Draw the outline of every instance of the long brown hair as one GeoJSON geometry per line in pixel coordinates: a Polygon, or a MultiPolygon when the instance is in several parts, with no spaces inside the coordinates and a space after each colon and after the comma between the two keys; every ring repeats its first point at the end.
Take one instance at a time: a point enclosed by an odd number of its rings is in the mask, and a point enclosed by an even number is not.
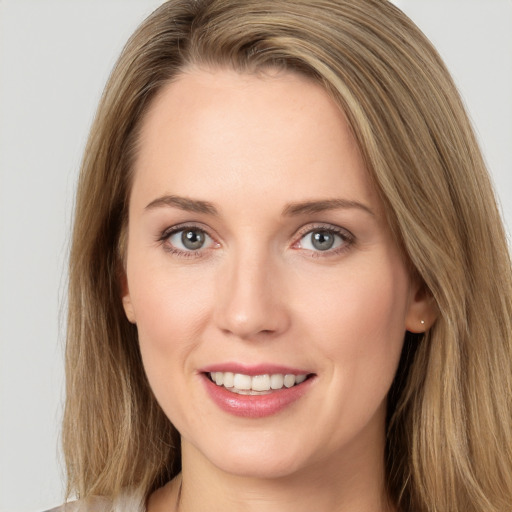
{"type": "Polygon", "coordinates": [[[248,74],[269,67],[292,70],[316,80],[337,101],[348,120],[382,200],[397,241],[416,275],[423,281],[438,310],[438,320],[424,336],[406,335],[402,360],[389,396],[386,456],[388,494],[401,510],[502,512],[512,507],[512,269],[504,232],[485,165],[456,88],[436,51],[415,25],[396,7],[384,0],[170,0],[148,17],[128,42],[108,82],[92,128],[79,179],[70,263],[67,351],[67,394],[63,438],[70,494],[114,496],[127,486],[138,488],[145,496],[180,472],[179,436],[156,402],[147,382],[139,353],[136,328],[125,319],[120,297],[131,174],[141,120],[158,91],[190,64],[212,67],[227,66],[248,74]]]}

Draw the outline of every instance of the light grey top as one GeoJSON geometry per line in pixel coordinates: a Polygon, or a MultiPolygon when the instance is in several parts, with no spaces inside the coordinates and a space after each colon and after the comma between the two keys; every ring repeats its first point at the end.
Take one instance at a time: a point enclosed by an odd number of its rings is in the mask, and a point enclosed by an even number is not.
{"type": "Polygon", "coordinates": [[[92,497],[85,500],[79,500],[67,503],[45,512],[145,512],[144,496],[137,490],[133,490],[127,489],[114,499],[110,499],[102,497],[92,497]]]}

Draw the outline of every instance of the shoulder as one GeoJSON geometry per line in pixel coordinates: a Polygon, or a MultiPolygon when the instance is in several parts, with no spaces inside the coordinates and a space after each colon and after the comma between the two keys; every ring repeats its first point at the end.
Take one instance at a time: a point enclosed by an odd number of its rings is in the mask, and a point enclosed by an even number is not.
{"type": "Polygon", "coordinates": [[[58,507],[43,512],[145,512],[144,501],[138,492],[127,491],[113,499],[95,496],[84,499],[66,503],[58,507]]]}
{"type": "Polygon", "coordinates": [[[96,497],[92,497],[85,500],[79,500],[67,503],[55,508],[43,512],[112,512],[112,501],[104,498],[96,497]]]}

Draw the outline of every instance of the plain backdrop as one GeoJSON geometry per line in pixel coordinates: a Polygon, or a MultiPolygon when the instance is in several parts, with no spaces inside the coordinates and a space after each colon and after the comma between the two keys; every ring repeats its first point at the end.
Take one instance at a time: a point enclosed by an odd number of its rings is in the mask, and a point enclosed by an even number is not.
{"type": "MultiPolygon", "coordinates": [[[[99,96],[109,72],[125,41],[141,20],[160,4],[162,0],[0,0],[0,512],[38,512],[59,504],[63,497],[63,482],[59,451],[59,434],[63,397],[63,348],[65,309],[66,261],[75,183],[81,155],[99,96]]],[[[500,198],[509,234],[512,223],[512,0],[396,0],[397,4],[421,27],[438,48],[453,74],[472,117],[500,198]]]]}

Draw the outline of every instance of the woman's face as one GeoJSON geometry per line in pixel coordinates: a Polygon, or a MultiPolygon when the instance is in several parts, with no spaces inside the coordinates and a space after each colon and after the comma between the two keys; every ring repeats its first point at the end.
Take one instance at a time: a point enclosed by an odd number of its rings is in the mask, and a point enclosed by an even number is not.
{"type": "Polygon", "coordinates": [[[420,291],[410,278],[385,221],[382,206],[368,178],[364,163],[342,113],[321,87],[293,73],[269,73],[264,76],[238,74],[232,71],[191,69],[161,91],[144,120],[130,201],[126,277],[123,301],[128,318],[137,325],[144,364],[152,389],[163,410],[182,435],[185,453],[231,473],[256,476],[285,476],[306,467],[336,461],[366,461],[383,455],[386,396],[396,370],[406,329],[418,332],[424,305],[420,291]]]}

